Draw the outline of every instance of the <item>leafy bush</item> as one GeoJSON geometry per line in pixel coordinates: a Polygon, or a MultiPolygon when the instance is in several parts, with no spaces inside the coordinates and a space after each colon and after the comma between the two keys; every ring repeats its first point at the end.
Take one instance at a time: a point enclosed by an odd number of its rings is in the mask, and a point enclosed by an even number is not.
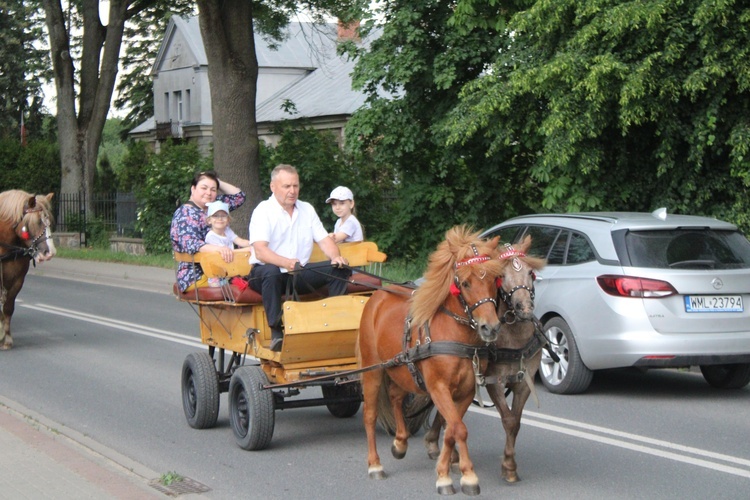
{"type": "Polygon", "coordinates": [[[86,236],[87,246],[100,249],[108,249],[110,245],[110,235],[105,223],[102,219],[96,217],[87,221],[86,228],[86,236]]]}
{"type": "Polygon", "coordinates": [[[61,175],[59,149],[56,143],[39,140],[30,142],[22,147],[18,139],[2,139],[0,143],[0,186],[3,191],[11,189],[21,189],[31,193],[46,194],[52,192],[59,192],[61,175]]]}
{"type": "Polygon", "coordinates": [[[128,146],[127,151],[122,159],[120,167],[116,172],[118,188],[121,192],[134,192],[136,187],[141,183],[144,177],[146,167],[150,160],[151,153],[149,151],[145,142],[139,141],[132,141],[128,146]]]}

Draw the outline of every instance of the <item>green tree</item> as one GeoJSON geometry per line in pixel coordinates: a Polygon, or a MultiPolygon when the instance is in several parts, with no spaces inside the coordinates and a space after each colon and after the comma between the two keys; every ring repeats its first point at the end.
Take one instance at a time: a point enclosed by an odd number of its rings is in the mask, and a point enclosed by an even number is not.
{"type": "Polygon", "coordinates": [[[109,118],[105,123],[102,134],[102,139],[100,147],[95,182],[95,192],[113,192],[121,190],[118,181],[118,173],[122,168],[122,162],[127,150],[127,143],[123,142],[120,135],[120,131],[123,126],[123,120],[116,118],[109,118]]]}
{"type": "Polygon", "coordinates": [[[396,173],[391,182],[398,195],[389,215],[390,228],[378,242],[393,256],[413,257],[431,251],[448,227],[461,223],[468,223],[480,228],[520,212],[530,211],[536,207],[534,197],[527,194],[535,187],[527,180],[524,157],[487,156],[485,140],[481,137],[469,137],[461,144],[449,144],[442,126],[458,104],[460,87],[482,76],[490,60],[513,40],[505,30],[498,30],[504,17],[497,14],[497,8],[478,2],[467,15],[482,22],[460,24],[454,23],[455,3],[441,0],[396,0],[382,4],[383,26],[368,21],[364,27],[364,32],[381,31],[368,47],[348,47],[358,59],[354,74],[354,85],[368,93],[368,107],[356,113],[347,125],[347,148],[361,157],[369,157],[374,163],[391,167],[396,173]]]}
{"type": "Polygon", "coordinates": [[[31,193],[46,194],[52,192],[59,192],[59,150],[56,143],[37,139],[30,139],[25,147],[20,146],[19,138],[14,136],[0,140],[0,182],[1,190],[14,189],[21,189],[31,193]]]}
{"type": "Polygon", "coordinates": [[[208,62],[208,75],[211,95],[214,162],[215,168],[230,182],[245,189],[248,196],[248,203],[234,214],[236,227],[248,227],[251,209],[265,197],[260,182],[260,149],[255,111],[256,101],[258,66],[254,43],[254,34],[256,30],[271,39],[280,39],[282,28],[287,25],[292,17],[305,11],[317,22],[323,22],[325,14],[332,14],[347,22],[360,13],[367,2],[363,0],[313,0],[302,2],[295,0],[197,0],[200,28],[208,62]]]}
{"type": "MultiPolygon", "coordinates": [[[[52,66],[56,89],[57,119],[61,160],[61,188],[64,193],[77,192],[92,193],[99,148],[115,85],[126,22],[130,21],[166,4],[168,0],[110,0],[107,26],[100,21],[99,0],[79,0],[66,2],[64,8],[62,0],[41,0],[45,15],[52,66]]],[[[87,212],[92,213],[91,196],[87,196],[87,212]]]]}
{"type": "Polygon", "coordinates": [[[151,153],[146,143],[141,141],[132,141],[127,144],[127,149],[123,156],[120,167],[115,173],[117,180],[118,189],[123,192],[134,192],[145,177],[145,171],[146,167],[150,161],[151,153]]]}
{"type": "Polygon", "coordinates": [[[649,210],[666,205],[670,211],[711,215],[742,222],[750,208],[747,199],[750,174],[750,5],[740,1],[674,0],[639,2],[587,0],[539,0],[509,21],[507,32],[514,36],[493,59],[489,71],[465,86],[460,103],[443,129],[451,132],[453,140],[465,144],[481,139],[487,142],[487,158],[501,157],[524,158],[530,179],[542,186],[541,197],[544,208],[557,211],[589,209],[649,210]]]}
{"type": "Polygon", "coordinates": [[[20,120],[23,112],[28,140],[41,137],[43,116],[42,103],[42,84],[51,77],[49,70],[49,55],[45,48],[35,43],[41,36],[40,10],[36,2],[20,0],[7,0],[0,4],[0,77],[0,136],[20,140],[20,120]]]}

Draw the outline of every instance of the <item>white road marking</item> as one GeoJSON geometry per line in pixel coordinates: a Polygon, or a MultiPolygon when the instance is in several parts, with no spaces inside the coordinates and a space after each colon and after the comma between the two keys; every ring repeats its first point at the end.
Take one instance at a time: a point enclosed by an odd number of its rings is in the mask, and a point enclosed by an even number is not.
{"type": "MultiPolygon", "coordinates": [[[[524,411],[522,425],[535,427],[587,440],[693,465],[750,479],[750,460],[700,449],[598,426],[529,411],[524,411]],[[719,461],[746,467],[747,469],[723,464],[719,461]],[[693,457],[683,455],[676,452],[694,455],[693,457]],[[547,423],[542,420],[550,421],[556,423],[547,423]],[[586,429],[586,431],[578,430],[576,428],[586,429]]],[[[499,413],[494,409],[470,407],[470,411],[500,419],[499,413]]]]}
{"type": "Polygon", "coordinates": [[[118,329],[146,336],[174,342],[195,347],[206,347],[200,340],[190,336],[137,324],[104,317],[43,304],[31,304],[21,303],[20,306],[34,310],[66,317],[104,326],[118,329]]]}

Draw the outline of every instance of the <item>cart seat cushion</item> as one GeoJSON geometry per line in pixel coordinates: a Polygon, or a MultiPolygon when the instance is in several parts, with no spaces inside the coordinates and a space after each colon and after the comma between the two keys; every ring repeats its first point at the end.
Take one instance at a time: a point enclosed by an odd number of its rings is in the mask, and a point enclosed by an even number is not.
{"type": "Polygon", "coordinates": [[[233,285],[232,288],[237,290],[235,297],[236,302],[244,304],[249,304],[262,303],[262,297],[260,293],[254,290],[248,286],[241,291],[233,285]]]}
{"type": "MultiPolygon", "coordinates": [[[[248,287],[242,290],[232,284],[229,287],[236,303],[248,304],[261,303],[262,301],[261,295],[248,287]]],[[[219,301],[224,302],[225,298],[221,288],[217,287],[199,287],[197,290],[197,301],[219,301]]],[[[173,287],[173,292],[178,299],[188,301],[196,301],[196,289],[185,292],[180,292],[176,282],[173,287]]]]}
{"type": "MultiPolygon", "coordinates": [[[[377,277],[355,272],[351,278],[351,282],[347,286],[347,293],[352,293],[371,292],[382,285],[382,281],[377,277]]],[[[229,285],[235,302],[243,304],[251,304],[262,303],[262,299],[261,294],[249,287],[241,289],[234,285],[229,285]]],[[[197,299],[200,301],[226,301],[220,287],[199,287],[197,290],[197,299]]],[[[180,292],[176,282],[173,287],[173,292],[180,300],[191,301],[196,301],[196,289],[185,292],[180,292]]],[[[310,294],[310,298],[319,298],[327,296],[327,287],[325,287],[314,294],[310,294]]]]}

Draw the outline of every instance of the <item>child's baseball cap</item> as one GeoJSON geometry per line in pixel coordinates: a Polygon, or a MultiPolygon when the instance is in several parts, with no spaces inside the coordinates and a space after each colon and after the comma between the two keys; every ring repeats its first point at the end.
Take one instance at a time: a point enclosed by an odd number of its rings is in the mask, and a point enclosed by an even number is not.
{"type": "Polygon", "coordinates": [[[353,200],[353,195],[352,191],[348,188],[343,186],[339,186],[334,188],[329,197],[326,201],[326,203],[330,203],[333,200],[345,201],[346,200],[353,200]]]}
{"type": "Polygon", "coordinates": [[[216,213],[216,212],[223,211],[229,214],[229,205],[222,201],[213,201],[215,202],[207,203],[206,205],[208,209],[207,213],[207,217],[210,217],[216,213]]]}

